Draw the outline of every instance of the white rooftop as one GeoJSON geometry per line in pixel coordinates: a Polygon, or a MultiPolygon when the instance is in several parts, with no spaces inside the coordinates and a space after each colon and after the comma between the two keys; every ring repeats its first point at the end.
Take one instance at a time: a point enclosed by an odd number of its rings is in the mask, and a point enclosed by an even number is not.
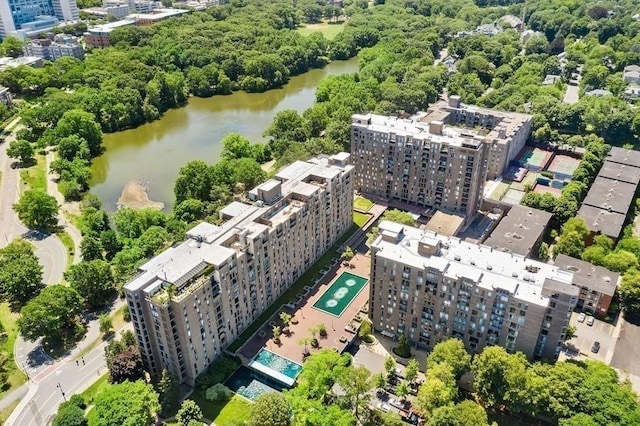
{"type": "Polygon", "coordinates": [[[397,117],[374,114],[368,114],[363,117],[370,119],[370,124],[365,126],[373,131],[383,133],[393,133],[398,135],[409,136],[415,139],[432,141],[441,144],[445,144],[453,146],[462,146],[463,143],[471,140],[480,141],[485,138],[476,131],[477,130],[453,126],[443,125],[441,134],[437,134],[429,132],[429,122],[419,121],[426,116],[426,112],[409,119],[405,119],[397,117]]]}
{"type": "MultiPolygon", "coordinates": [[[[260,203],[250,204],[234,201],[221,210],[223,216],[231,218],[220,226],[202,222],[186,232],[187,239],[181,243],[169,248],[140,267],[140,273],[125,285],[127,289],[133,291],[144,288],[146,292],[151,294],[164,283],[172,283],[179,287],[209,265],[218,266],[226,261],[237,251],[243,249],[243,236],[248,235],[256,235],[284,220],[294,211],[304,205],[301,201],[286,198],[289,194],[312,189],[316,191],[318,186],[299,181],[311,175],[318,176],[334,176],[354,166],[350,165],[343,167],[329,165],[327,159],[313,159],[308,162],[298,161],[282,170],[277,177],[286,176],[290,179],[282,183],[282,193],[285,199],[274,205],[266,206],[260,203]]],[[[281,182],[273,180],[263,184],[274,188],[281,182]]]]}
{"type": "Polygon", "coordinates": [[[487,246],[468,243],[456,238],[438,234],[431,231],[414,228],[383,220],[379,225],[380,235],[373,244],[377,251],[377,256],[421,269],[432,268],[441,272],[444,276],[456,279],[462,277],[467,278],[477,283],[480,287],[488,289],[503,289],[528,302],[546,305],[548,297],[541,296],[541,290],[547,278],[571,286],[573,274],[552,265],[529,259],[523,256],[499,251],[487,246]],[[418,247],[420,242],[428,244],[440,244],[439,254],[430,256],[419,254],[418,247]],[[384,240],[385,234],[388,238],[399,237],[394,241],[384,240]],[[400,225],[402,233],[397,232],[400,225]]]}

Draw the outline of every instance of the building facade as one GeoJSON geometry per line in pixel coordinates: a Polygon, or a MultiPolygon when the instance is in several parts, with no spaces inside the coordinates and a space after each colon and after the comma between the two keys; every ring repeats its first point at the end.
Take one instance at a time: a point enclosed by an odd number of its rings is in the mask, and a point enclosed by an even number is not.
{"type": "Polygon", "coordinates": [[[573,274],[551,265],[528,259],[523,256],[497,251],[487,246],[471,244],[452,237],[384,221],[379,225],[380,233],[371,247],[372,253],[370,288],[370,314],[375,329],[396,338],[404,334],[415,346],[430,350],[439,342],[453,336],[462,340],[469,351],[477,354],[487,345],[502,345],[510,352],[521,351],[531,359],[556,359],[565,336],[571,313],[577,302],[579,289],[572,284],[573,274]]]}
{"type": "Polygon", "coordinates": [[[124,288],[139,346],[146,366],[153,375],[158,375],[166,367],[180,383],[193,385],[197,376],[236,338],[352,226],[352,166],[348,164],[349,154],[343,153],[327,158],[318,158],[303,162],[299,161],[282,170],[273,178],[249,192],[254,204],[233,202],[219,213],[225,222],[219,226],[203,222],[187,232],[187,239],[162,253],[140,267],[139,272],[124,288]]]}
{"type": "Polygon", "coordinates": [[[66,21],[77,20],[79,16],[79,11],[75,0],[4,0],[0,2],[0,36],[4,37],[15,31],[22,29],[24,25],[37,21],[41,21],[43,17],[54,17],[61,21],[66,21]]]}
{"type": "Polygon", "coordinates": [[[461,103],[459,97],[453,96],[446,101],[440,101],[424,112],[407,119],[370,114],[352,116],[351,152],[356,172],[355,189],[372,196],[417,206],[426,209],[433,208],[469,216],[474,214],[479,207],[485,178],[494,179],[504,172],[510,162],[523,147],[530,133],[532,117],[524,114],[508,113],[470,106],[461,103]]]}
{"type": "Polygon", "coordinates": [[[69,56],[79,59],[84,59],[84,48],[79,42],[77,38],[69,35],[59,34],[52,39],[40,39],[31,41],[25,44],[23,48],[25,56],[30,56],[39,57],[45,60],[54,61],[60,57],[69,56]]]}
{"type": "Polygon", "coordinates": [[[574,276],[573,284],[579,288],[578,301],[576,307],[577,310],[588,312],[600,317],[606,316],[612,300],[617,289],[621,282],[621,278],[620,274],[609,270],[603,267],[594,265],[584,261],[561,254],[559,254],[554,261],[554,264],[564,270],[572,272],[574,276]]]}

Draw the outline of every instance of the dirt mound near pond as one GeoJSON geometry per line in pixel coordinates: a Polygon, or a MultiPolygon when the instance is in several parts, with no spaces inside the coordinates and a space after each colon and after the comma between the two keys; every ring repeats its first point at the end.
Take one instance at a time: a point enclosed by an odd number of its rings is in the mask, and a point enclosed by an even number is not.
{"type": "Polygon", "coordinates": [[[137,180],[130,180],[125,186],[117,203],[118,206],[128,207],[134,209],[153,208],[161,211],[164,207],[164,203],[161,202],[151,201],[148,196],[148,186],[137,180]]]}

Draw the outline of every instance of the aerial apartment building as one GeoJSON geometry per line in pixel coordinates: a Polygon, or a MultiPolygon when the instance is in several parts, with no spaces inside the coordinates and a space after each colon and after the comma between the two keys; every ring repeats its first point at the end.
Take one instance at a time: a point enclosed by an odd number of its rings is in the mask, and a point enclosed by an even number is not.
{"type": "Polygon", "coordinates": [[[468,216],[473,215],[480,205],[485,178],[494,179],[501,175],[523,147],[530,134],[532,117],[524,114],[504,112],[462,104],[458,96],[452,96],[446,101],[439,101],[426,111],[407,119],[371,114],[354,114],[352,120],[351,153],[356,172],[354,189],[372,196],[422,207],[443,210],[468,216]]]}
{"type": "Polygon", "coordinates": [[[32,32],[49,30],[60,21],[68,21],[77,20],[79,16],[79,11],[75,0],[2,0],[0,3],[0,37],[4,37],[20,30],[24,30],[28,33],[32,32]]]}
{"type": "Polygon", "coordinates": [[[495,250],[487,246],[468,243],[457,238],[445,236],[432,232],[385,221],[379,225],[379,235],[371,247],[372,255],[370,285],[370,313],[375,330],[392,337],[406,336],[415,346],[430,350],[439,342],[451,336],[461,339],[470,352],[478,353],[487,345],[502,345],[510,352],[521,351],[531,359],[555,359],[560,352],[572,311],[578,300],[579,288],[573,285],[573,274],[556,266],[532,260],[520,255],[495,250]]]}
{"type": "Polygon", "coordinates": [[[353,201],[352,170],[347,152],[332,156],[295,162],[249,193],[252,204],[233,202],[219,213],[224,224],[218,226],[203,222],[188,231],[186,240],[173,246],[141,266],[137,275],[126,284],[124,288],[138,342],[146,367],[156,377],[165,367],[181,383],[193,385],[197,376],[233,341],[352,226],[352,205],[353,201]]]}
{"type": "Polygon", "coordinates": [[[81,60],[84,59],[84,49],[82,45],[76,37],[64,34],[57,34],[52,39],[48,38],[33,40],[26,43],[23,47],[23,51],[26,56],[38,57],[45,60],[54,61],[65,56],[70,56],[81,60]]]}

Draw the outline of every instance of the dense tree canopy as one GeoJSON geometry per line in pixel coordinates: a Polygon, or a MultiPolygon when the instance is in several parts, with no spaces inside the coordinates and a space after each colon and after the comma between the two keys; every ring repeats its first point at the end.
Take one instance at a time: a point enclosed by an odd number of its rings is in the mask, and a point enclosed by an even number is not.
{"type": "Polygon", "coordinates": [[[63,337],[66,332],[73,329],[76,325],[76,320],[82,309],[82,298],[74,289],[61,285],[55,285],[44,288],[36,297],[31,300],[21,309],[18,324],[21,333],[27,340],[34,341],[42,336],[47,341],[54,341],[63,337]]]}
{"type": "Polygon", "coordinates": [[[44,192],[36,190],[28,190],[23,193],[17,203],[13,205],[13,209],[17,212],[19,218],[27,227],[35,229],[41,229],[45,230],[50,229],[57,224],[57,217],[59,205],[53,196],[51,196],[44,192]]]}
{"type": "Polygon", "coordinates": [[[10,303],[13,307],[18,308],[33,298],[39,292],[42,287],[42,272],[43,268],[39,263],[38,258],[35,256],[33,246],[25,240],[14,240],[7,246],[0,250],[0,297],[10,303]]]}
{"type": "Polygon", "coordinates": [[[104,388],[95,398],[95,426],[134,426],[152,424],[154,421],[154,415],[159,410],[158,396],[151,386],[141,381],[130,382],[130,380],[104,388]]]}

